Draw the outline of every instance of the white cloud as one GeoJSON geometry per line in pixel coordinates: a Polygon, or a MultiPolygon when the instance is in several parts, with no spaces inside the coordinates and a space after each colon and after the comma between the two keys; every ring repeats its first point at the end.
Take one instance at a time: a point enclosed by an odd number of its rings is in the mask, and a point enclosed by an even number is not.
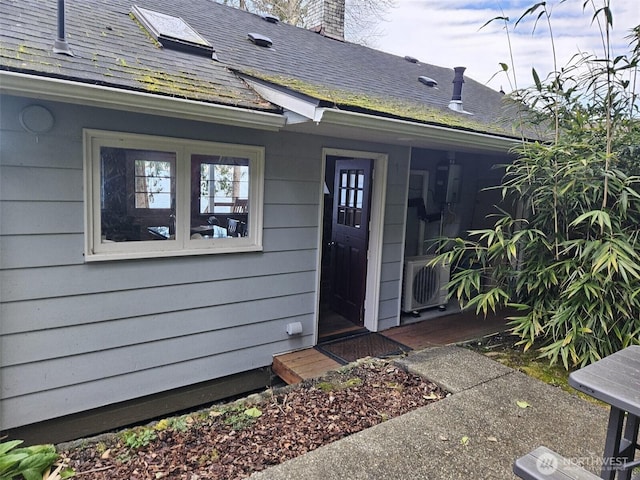
{"type": "MultiPolygon", "coordinates": [[[[531,70],[533,66],[542,77],[553,70],[553,57],[548,28],[544,17],[540,18],[532,34],[535,16],[526,18],[513,30],[513,23],[535,2],[523,0],[482,1],[464,0],[396,0],[398,6],[390,11],[387,22],[383,25],[384,35],[376,41],[377,48],[401,56],[410,55],[424,62],[446,67],[463,66],[467,67],[466,75],[485,84],[499,69],[501,62],[511,65],[509,44],[503,22],[495,21],[481,29],[484,24],[493,18],[504,15],[510,18],[509,32],[519,87],[532,84],[531,70]]],[[[551,22],[559,68],[564,65],[579,51],[602,55],[602,44],[597,23],[592,23],[593,9],[582,10],[583,1],[573,0],[560,4],[556,1],[546,3],[552,13],[551,22]]],[[[630,29],[640,22],[640,8],[637,0],[611,0],[614,30],[614,55],[626,53],[630,29]]],[[[510,90],[509,82],[503,74],[499,74],[489,84],[492,88],[510,90]]],[[[601,0],[594,0],[597,5],[601,5],[601,0]]]]}

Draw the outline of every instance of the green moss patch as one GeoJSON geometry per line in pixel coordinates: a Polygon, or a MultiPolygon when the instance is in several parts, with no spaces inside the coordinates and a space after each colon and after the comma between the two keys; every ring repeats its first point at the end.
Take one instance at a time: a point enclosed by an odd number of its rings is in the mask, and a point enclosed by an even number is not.
{"type": "Polygon", "coordinates": [[[540,358],[538,350],[534,347],[524,352],[521,346],[515,345],[519,341],[518,337],[506,335],[495,335],[481,340],[464,344],[465,347],[470,348],[481,353],[506,366],[551,385],[560,388],[565,391],[602,406],[606,405],[585,394],[576,390],[568,384],[568,379],[571,371],[565,369],[562,364],[550,365],[549,360],[545,358],[540,358]]]}
{"type": "Polygon", "coordinates": [[[381,97],[360,92],[331,88],[327,86],[304,81],[296,78],[279,75],[271,75],[253,70],[248,70],[240,72],[255,78],[274,84],[330,104],[336,107],[341,107],[352,111],[381,113],[388,117],[462,129],[504,135],[514,135],[507,128],[499,124],[488,124],[475,120],[473,116],[431,107],[426,104],[413,103],[388,97],[381,97]]]}

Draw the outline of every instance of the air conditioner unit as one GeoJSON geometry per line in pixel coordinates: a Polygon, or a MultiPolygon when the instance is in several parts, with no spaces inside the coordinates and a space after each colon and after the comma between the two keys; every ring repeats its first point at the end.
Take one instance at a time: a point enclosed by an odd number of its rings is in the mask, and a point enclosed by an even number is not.
{"type": "Polygon", "coordinates": [[[409,257],[405,259],[403,281],[402,312],[411,312],[437,306],[444,309],[447,303],[447,292],[446,285],[449,281],[450,275],[450,269],[448,264],[444,264],[439,263],[434,266],[427,266],[427,263],[435,257],[430,255],[429,256],[409,257]]]}

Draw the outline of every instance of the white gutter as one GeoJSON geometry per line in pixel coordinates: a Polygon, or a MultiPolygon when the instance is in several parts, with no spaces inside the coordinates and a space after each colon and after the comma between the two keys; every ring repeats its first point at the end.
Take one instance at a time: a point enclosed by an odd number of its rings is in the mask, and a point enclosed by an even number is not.
{"type": "Polygon", "coordinates": [[[376,131],[382,134],[397,136],[397,144],[409,143],[413,140],[427,140],[439,143],[445,143],[459,147],[467,147],[475,149],[494,151],[506,151],[521,143],[520,139],[463,130],[458,130],[453,128],[384,117],[378,117],[360,113],[326,108],[319,108],[316,117],[321,125],[358,128],[370,131],[376,131]]]}
{"type": "Polygon", "coordinates": [[[5,94],[100,107],[142,113],[165,116],[265,130],[277,131],[286,125],[286,120],[283,115],[209,103],[126,90],[116,88],[12,72],[0,71],[0,92],[5,94]]]}
{"type": "Polygon", "coordinates": [[[263,98],[272,103],[280,106],[286,110],[295,113],[295,120],[289,123],[301,123],[304,118],[316,122],[320,121],[322,114],[318,108],[319,100],[312,101],[311,97],[304,97],[283,91],[282,88],[277,88],[267,83],[245,76],[241,76],[249,85],[253,89],[263,98]]]}

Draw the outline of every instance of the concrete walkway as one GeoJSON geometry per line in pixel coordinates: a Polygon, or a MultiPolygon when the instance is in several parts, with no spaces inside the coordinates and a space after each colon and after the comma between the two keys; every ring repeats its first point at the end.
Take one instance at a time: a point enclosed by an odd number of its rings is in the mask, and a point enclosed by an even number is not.
{"type": "Polygon", "coordinates": [[[483,480],[515,479],[512,469],[513,460],[543,444],[568,458],[578,460],[587,469],[599,473],[608,413],[605,409],[506,367],[484,356],[462,348],[450,346],[431,348],[415,352],[399,361],[409,369],[437,383],[451,393],[448,398],[383,423],[251,476],[252,480],[360,479],[483,480]],[[530,407],[522,408],[516,402],[526,402],[530,407]]]}

